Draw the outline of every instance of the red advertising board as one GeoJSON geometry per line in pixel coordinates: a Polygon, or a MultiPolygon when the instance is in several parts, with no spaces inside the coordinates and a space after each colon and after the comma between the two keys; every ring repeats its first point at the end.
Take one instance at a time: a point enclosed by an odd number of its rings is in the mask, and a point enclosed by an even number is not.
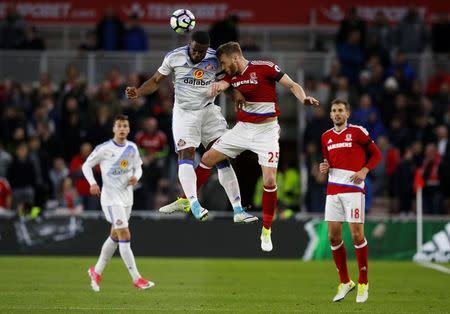
{"type": "Polygon", "coordinates": [[[299,26],[309,24],[313,18],[320,25],[336,24],[343,18],[347,9],[351,6],[355,6],[361,16],[370,21],[378,10],[383,10],[391,22],[398,22],[412,3],[416,6],[421,16],[428,21],[436,14],[450,11],[450,1],[436,0],[397,0],[357,1],[345,0],[337,1],[327,0],[305,1],[279,0],[275,2],[259,1],[242,1],[238,0],[218,1],[195,0],[185,1],[160,1],[140,0],[136,1],[84,0],[60,0],[44,1],[35,0],[9,1],[0,1],[0,19],[4,16],[8,6],[15,5],[21,15],[29,21],[36,23],[95,23],[101,19],[107,7],[112,7],[124,20],[132,13],[136,13],[141,17],[141,21],[146,24],[163,25],[168,23],[169,17],[174,10],[180,8],[188,8],[195,14],[198,24],[209,24],[230,14],[238,14],[243,25],[299,26]]]}

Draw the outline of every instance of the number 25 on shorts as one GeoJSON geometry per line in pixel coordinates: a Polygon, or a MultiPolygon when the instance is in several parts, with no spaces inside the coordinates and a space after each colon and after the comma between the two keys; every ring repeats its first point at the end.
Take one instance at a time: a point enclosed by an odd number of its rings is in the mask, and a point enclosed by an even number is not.
{"type": "Polygon", "coordinates": [[[269,159],[268,161],[269,163],[273,163],[278,162],[279,158],[279,152],[269,152],[268,155],[269,155],[269,159]]]}

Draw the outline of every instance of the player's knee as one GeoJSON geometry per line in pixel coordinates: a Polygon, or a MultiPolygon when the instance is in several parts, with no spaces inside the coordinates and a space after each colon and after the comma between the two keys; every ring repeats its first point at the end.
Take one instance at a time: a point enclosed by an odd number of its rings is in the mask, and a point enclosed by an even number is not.
{"type": "Polygon", "coordinates": [[[225,160],[218,162],[216,165],[217,169],[222,169],[228,167],[230,167],[230,163],[229,160],[225,160]]]}
{"type": "Polygon", "coordinates": [[[117,232],[114,230],[112,230],[110,234],[111,239],[116,242],[119,240],[117,232]]]}
{"type": "Polygon", "coordinates": [[[180,150],[178,153],[179,157],[179,160],[194,160],[195,154],[195,148],[191,147],[188,147],[188,148],[180,150]]]}
{"type": "Polygon", "coordinates": [[[202,157],[201,162],[201,163],[210,168],[214,166],[213,160],[208,150],[202,157]]]}
{"type": "Polygon", "coordinates": [[[131,240],[131,236],[128,228],[122,228],[120,229],[115,229],[115,231],[120,242],[121,241],[129,241],[131,240]]]}
{"type": "Polygon", "coordinates": [[[342,242],[342,238],[340,234],[334,233],[329,232],[328,235],[329,241],[332,246],[336,246],[340,244],[342,242]]]}
{"type": "Polygon", "coordinates": [[[264,186],[269,187],[276,187],[277,183],[276,185],[276,177],[274,176],[270,176],[263,179],[264,186]]]}
{"type": "Polygon", "coordinates": [[[365,237],[363,232],[359,230],[351,230],[351,236],[354,243],[358,243],[364,240],[364,236],[365,237]]]}

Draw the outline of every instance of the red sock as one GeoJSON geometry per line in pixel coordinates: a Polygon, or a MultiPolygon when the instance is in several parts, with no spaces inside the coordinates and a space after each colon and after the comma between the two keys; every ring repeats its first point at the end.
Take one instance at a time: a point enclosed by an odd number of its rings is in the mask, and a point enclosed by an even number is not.
{"type": "MultiPolygon", "coordinates": [[[[206,182],[210,175],[212,170],[212,168],[207,168],[201,163],[199,163],[199,164],[195,170],[195,171],[197,178],[196,184],[197,190],[198,191],[202,185],[206,182]]],[[[180,197],[182,198],[186,198],[185,194],[183,193],[184,194],[180,197]]]]}
{"type": "Polygon", "coordinates": [[[274,214],[277,207],[277,186],[274,186],[270,187],[264,186],[264,189],[262,199],[263,221],[263,225],[266,229],[270,229],[271,227],[274,214]]]}
{"type": "Polygon", "coordinates": [[[364,239],[364,240],[358,243],[354,243],[356,255],[358,263],[359,273],[359,278],[358,282],[362,284],[367,284],[368,282],[368,247],[366,239],[364,239]]]}
{"type": "Polygon", "coordinates": [[[335,246],[331,246],[332,253],[334,261],[338,271],[341,283],[348,283],[350,280],[348,274],[348,272],[346,260],[346,251],[345,246],[343,240],[339,245],[335,246]]]}

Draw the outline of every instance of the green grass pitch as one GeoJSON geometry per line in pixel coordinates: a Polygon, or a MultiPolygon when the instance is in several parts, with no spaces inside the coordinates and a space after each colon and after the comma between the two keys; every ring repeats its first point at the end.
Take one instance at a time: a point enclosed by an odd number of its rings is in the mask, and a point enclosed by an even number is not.
{"type": "MultiPolygon", "coordinates": [[[[313,313],[450,313],[450,275],[420,266],[410,262],[369,262],[370,293],[368,303],[362,304],[355,303],[356,291],[351,292],[341,303],[331,303],[338,281],[333,262],[303,262],[299,260],[259,259],[211,259],[149,258],[137,257],[137,264],[142,276],[156,282],[156,288],[143,291],[135,289],[120,258],[115,257],[106,268],[100,292],[96,293],[91,290],[86,268],[97,261],[95,257],[0,257],[0,313],[28,313],[32,312],[47,313],[55,312],[66,313],[100,313],[161,312],[170,313],[181,312],[276,313],[296,312],[313,313]]],[[[357,271],[355,261],[349,261],[349,270],[352,278],[357,281],[357,271]]]]}

